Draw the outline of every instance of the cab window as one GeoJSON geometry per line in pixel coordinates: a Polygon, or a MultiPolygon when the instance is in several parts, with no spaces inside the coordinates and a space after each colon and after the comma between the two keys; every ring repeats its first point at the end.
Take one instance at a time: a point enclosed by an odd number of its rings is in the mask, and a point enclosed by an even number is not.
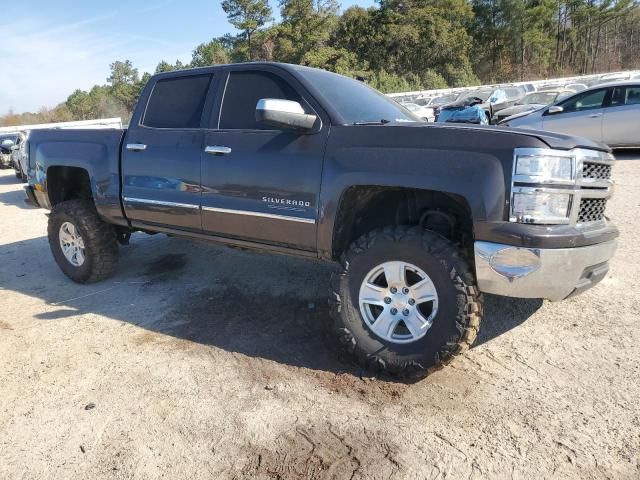
{"type": "Polygon", "coordinates": [[[156,128],[191,129],[200,127],[201,119],[208,89],[211,79],[211,75],[195,75],[174,77],[160,80],[156,83],[151,94],[142,122],[144,126],[156,128]]]}
{"type": "Polygon", "coordinates": [[[221,109],[219,129],[257,130],[264,129],[273,130],[271,126],[261,124],[255,120],[255,111],[258,100],[265,98],[284,99],[298,102],[302,104],[302,100],[300,96],[288,82],[273,73],[262,71],[232,71],[229,76],[221,109]]]}

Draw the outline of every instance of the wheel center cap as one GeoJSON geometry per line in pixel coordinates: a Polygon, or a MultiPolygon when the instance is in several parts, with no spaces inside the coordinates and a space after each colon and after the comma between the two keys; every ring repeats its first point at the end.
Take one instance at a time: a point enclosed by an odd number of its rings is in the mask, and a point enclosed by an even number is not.
{"type": "Polygon", "coordinates": [[[392,294],[391,299],[392,297],[392,306],[401,311],[401,310],[405,309],[408,305],[408,298],[406,295],[399,293],[395,293],[397,294],[392,294]]]}

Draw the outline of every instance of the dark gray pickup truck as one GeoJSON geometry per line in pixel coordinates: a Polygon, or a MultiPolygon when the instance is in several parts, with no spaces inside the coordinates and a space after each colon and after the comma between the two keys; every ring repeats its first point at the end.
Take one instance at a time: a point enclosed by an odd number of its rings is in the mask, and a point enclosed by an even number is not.
{"type": "Polygon", "coordinates": [[[238,246],[338,262],[330,293],[332,317],[326,324],[341,348],[370,369],[405,376],[420,376],[448,361],[473,343],[481,325],[483,292],[516,297],[563,299],[589,288],[604,277],[615,250],[618,231],[605,217],[605,205],[612,192],[611,172],[613,157],[606,146],[582,139],[528,130],[424,123],[395,102],[357,81],[317,69],[270,63],[249,63],[158,74],[145,87],[127,131],[38,130],[28,139],[28,197],[32,203],[50,210],[48,234],[53,256],[64,273],[79,284],[108,278],[116,264],[119,244],[126,244],[132,231],[161,232],[238,246]]]}

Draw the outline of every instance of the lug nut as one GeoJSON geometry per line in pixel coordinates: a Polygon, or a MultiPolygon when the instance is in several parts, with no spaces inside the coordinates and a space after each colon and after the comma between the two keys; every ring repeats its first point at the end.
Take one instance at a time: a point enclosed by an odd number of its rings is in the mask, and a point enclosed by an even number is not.
{"type": "Polygon", "coordinates": [[[398,312],[399,311],[395,308],[391,308],[390,312],[391,312],[392,315],[396,315],[398,312]]]}
{"type": "Polygon", "coordinates": [[[412,298],[411,297],[408,301],[409,305],[413,305],[415,304],[415,300],[412,298]]]}
{"type": "Polygon", "coordinates": [[[404,287],[403,290],[403,292],[405,295],[409,293],[409,289],[406,287],[404,287]]]}
{"type": "Polygon", "coordinates": [[[410,312],[409,311],[408,309],[404,309],[403,311],[403,315],[406,316],[408,316],[410,312]]]}
{"type": "Polygon", "coordinates": [[[395,287],[391,287],[390,291],[394,294],[397,293],[397,288],[395,287]]]}
{"type": "Polygon", "coordinates": [[[391,303],[391,299],[390,297],[386,297],[385,296],[384,301],[386,304],[390,304],[391,303]]]}

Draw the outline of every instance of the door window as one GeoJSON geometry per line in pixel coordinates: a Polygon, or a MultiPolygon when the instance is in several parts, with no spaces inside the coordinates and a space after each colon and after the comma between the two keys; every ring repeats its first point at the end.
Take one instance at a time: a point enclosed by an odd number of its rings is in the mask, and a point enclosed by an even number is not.
{"type": "Polygon", "coordinates": [[[265,98],[284,99],[302,103],[302,99],[289,83],[280,77],[269,72],[257,71],[235,71],[230,73],[225,92],[221,112],[219,129],[228,129],[257,130],[262,129],[273,130],[273,127],[261,124],[255,120],[255,111],[258,100],[265,98]]]}
{"type": "Polygon", "coordinates": [[[561,104],[564,112],[572,112],[586,110],[590,109],[601,108],[607,91],[607,89],[599,89],[601,90],[591,91],[576,95],[561,104]]]}
{"type": "Polygon", "coordinates": [[[144,126],[156,128],[190,129],[200,127],[201,118],[209,85],[211,80],[211,75],[197,75],[184,77],[176,77],[159,80],[155,85],[151,94],[142,122],[144,126]]]}

